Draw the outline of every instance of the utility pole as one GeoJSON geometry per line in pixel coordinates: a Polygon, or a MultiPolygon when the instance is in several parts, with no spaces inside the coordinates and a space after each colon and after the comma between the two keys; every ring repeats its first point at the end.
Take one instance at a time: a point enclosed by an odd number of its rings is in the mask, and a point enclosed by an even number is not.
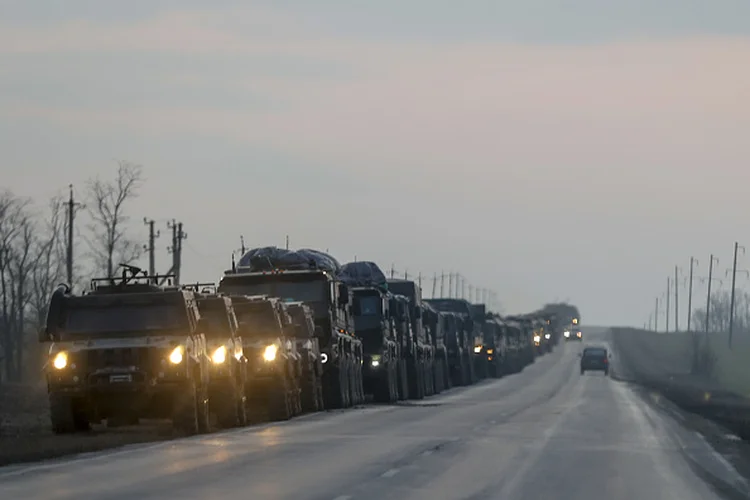
{"type": "Polygon", "coordinates": [[[675,300],[675,332],[679,332],[679,322],[678,307],[679,303],[678,298],[678,290],[679,288],[677,284],[678,282],[678,266],[675,266],[674,288],[675,300]]]}
{"type": "Polygon", "coordinates": [[[289,237],[287,234],[286,239],[286,241],[285,245],[286,250],[289,250],[289,237]]]}
{"type": "Polygon", "coordinates": [[[160,231],[156,230],[155,232],[155,221],[152,219],[150,220],[144,217],[144,224],[149,227],[149,235],[148,244],[144,246],[144,250],[148,251],[149,261],[149,276],[156,276],[155,253],[155,238],[160,237],[160,231]]]}
{"type": "Polygon", "coordinates": [[[392,280],[395,276],[395,265],[393,262],[391,268],[390,272],[390,276],[392,280]]]}
{"type": "Polygon", "coordinates": [[[709,268],[707,297],[706,312],[705,327],[706,341],[709,330],[709,326],[711,302],[711,288],[713,277],[713,265],[715,261],[718,265],[719,259],[715,257],[712,253],[710,256],[709,268]]]}
{"type": "Polygon", "coordinates": [[[729,328],[728,345],[730,349],[732,345],[733,327],[734,316],[735,294],[736,279],[737,265],[738,249],[742,248],[744,254],[744,247],[741,247],[738,242],[735,242],[734,247],[734,252],[732,273],[731,296],[730,300],[729,323],[729,328]]]}
{"type": "Polygon", "coordinates": [[[66,219],[67,225],[67,239],[66,260],[67,280],[70,287],[72,288],[74,284],[73,282],[74,238],[74,222],[76,213],[78,209],[84,208],[86,206],[74,201],[73,184],[69,184],[69,201],[65,204],[67,208],[67,215],[66,219]]]}
{"type": "Polygon", "coordinates": [[[659,299],[657,296],[655,300],[654,322],[654,331],[658,333],[658,327],[659,307],[659,299]]]}
{"type": "Polygon", "coordinates": [[[241,245],[241,250],[243,257],[246,252],[246,249],[243,235],[240,235],[241,245]]]}
{"type": "Polygon", "coordinates": [[[690,332],[691,330],[692,298],[693,282],[693,270],[694,264],[698,264],[697,259],[691,256],[690,259],[689,280],[688,285],[688,302],[687,325],[687,331],[690,332]]]}
{"type": "Polygon", "coordinates": [[[167,227],[172,230],[172,244],[168,249],[172,254],[172,269],[170,270],[170,274],[174,274],[174,285],[180,285],[181,266],[182,244],[183,240],[187,239],[187,234],[183,230],[183,223],[178,223],[173,219],[172,221],[167,223],[167,227]]]}
{"type": "Polygon", "coordinates": [[[419,271],[417,281],[420,289],[421,291],[422,285],[422,275],[419,271]]]}
{"type": "Polygon", "coordinates": [[[464,299],[465,299],[465,295],[466,281],[465,277],[462,276],[461,279],[461,298],[464,299]]]}
{"type": "Polygon", "coordinates": [[[669,325],[670,303],[670,287],[671,283],[670,281],[670,277],[668,277],[667,280],[666,304],[666,314],[665,312],[666,320],[666,328],[665,332],[669,334],[669,325]]]}
{"type": "Polygon", "coordinates": [[[452,297],[453,287],[453,273],[449,273],[449,280],[448,293],[448,297],[450,298],[452,297]]]}
{"type": "Polygon", "coordinates": [[[445,279],[446,275],[445,275],[444,271],[441,271],[440,290],[440,298],[445,298],[444,291],[445,279]]]}

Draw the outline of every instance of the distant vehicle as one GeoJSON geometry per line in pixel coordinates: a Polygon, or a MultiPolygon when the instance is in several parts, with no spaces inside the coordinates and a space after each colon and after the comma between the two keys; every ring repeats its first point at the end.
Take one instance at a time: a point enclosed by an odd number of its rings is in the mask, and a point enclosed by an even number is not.
{"type": "Polygon", "coordinates": [[[565,340],[568,341],[582,341],[582,331],[579,329],[568,329],[564,331],[563,335],[565,340]]]}
{"type": "Polygon", "coordinates": [[[581,354],[580,369],[582,375],[587,371],[603,371],[605,375],[608,375],[609,367],[609,360],[611,356],[605,347],[586,347],[581,354]]]}

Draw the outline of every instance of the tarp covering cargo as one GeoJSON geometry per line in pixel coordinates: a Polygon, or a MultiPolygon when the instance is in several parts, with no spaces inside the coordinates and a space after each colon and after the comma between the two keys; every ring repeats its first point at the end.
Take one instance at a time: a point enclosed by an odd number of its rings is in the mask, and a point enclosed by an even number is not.
{"type": "Polygon", "coordinates": [[[267,271],[275,269],[294,270],[305,270],[318,269],[337,273],[341,266],[335,258],[326,253],[310,249],[288,250],[272,246],[252,249],[246,252],[239,260],[236,266],[247,269],[252,272],[261,271],[267,271]]]}
{"type": "Polygon", "coordinates": [[[373,262],[364,261],[358,262],[351,262],[343,265],[338,273],[338,277],[341,281],[346,283],[351,286],[374,286],[387,287],[387,281],[386,277],[378,265],[373,262]]]}

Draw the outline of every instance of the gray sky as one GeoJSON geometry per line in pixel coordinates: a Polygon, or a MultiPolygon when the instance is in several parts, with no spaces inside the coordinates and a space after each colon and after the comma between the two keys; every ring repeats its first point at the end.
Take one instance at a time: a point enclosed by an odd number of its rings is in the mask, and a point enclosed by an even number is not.
{"type": "MultiPolygon", "coordinates": [[[[686,267],[692,253],[704,268],[710,251],[720,256],[719,274],[724,274],[735,238],[750,245],[748,226],[750,169],[750,3],[745,0],[579,1],[306,1],[156,1],[0,1],[0,139],[2,186],[41,200],[100,171],[109,176],[116,158],[143,164],[149,182],[131,211],[134,237],[147,237],[141,217],[183,220],[190,238],[185,242],[184,273],[189,280],[218,279],[243,233],[249,246],[281,244],[289,233],[292,245],[328,249],[344,263],[355,256],[412,273],[458,270],[476,285],[496,289],[508,312],[531,310],[549,300],[571,298],[588,323],[643,324],[675,263],[686,267]]],[[[158,240],[160,270],[167,270],[166,234],[158,240]]]]}

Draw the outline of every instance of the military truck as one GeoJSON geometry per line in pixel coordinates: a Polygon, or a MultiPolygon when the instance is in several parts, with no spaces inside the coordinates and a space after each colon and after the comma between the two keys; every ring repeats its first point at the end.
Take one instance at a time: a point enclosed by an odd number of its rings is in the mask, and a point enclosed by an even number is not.
{"type": "Polygon", "coordinates": [[[460,315],[452,312],[438,310],[429,300],[425,302],[438,312],[442,326],[447,353],[448,365],[448,372],[451,386],[462,386],[471,384],[471,373],[470,369],[471,357],[469,353],[470,349],[468,345],[467,337],[465,336],[460,315]]]}
{"type": "MultiPolygon", "coordinates": [[[[488,314],[485,304],[470,304],[473,322],[478,325],[481,332],[481,338],[475,342],[473,349],[475,355],[473,359],[474,369],[477,378],[482,379],[489,377],[489,362],[487,350],[494,348],[488,344],[494,345],[494,336],[488,335],[488,331],[494,333],[494,329],[488,324],[488,314]]],[[[493,355],[493,362],[495,358],[493,355]]]]}
{"type": "Polygon", "coordinates": [[[429,337],[432,339],[435,359],[434,366],[434,379],[435,393],[439,393],[452,387],[448,357],[448,350],[446,344],[446,335],[444,329],[444,314],[435,309],[428,302],[423,302],[423,326],[428,332],[429,337]]]}
{"type": "Polygon", "coordinates": [[[255,296],[229,295],[239,323],[239,332],[242,338],[243,350],[247,359],[246,390],[248,405],[253,413],[265,409],[272,421],[286,420],[301,412],[301,360],[296,348],[296,343],[291,340],[293,333],[290,327],[292,323],[278,298],[263,295],[255,296]]]}
{"type": "Polygon", "coordinates": [[[320,257],[321,253],[308,250],[292,252],[272,247],[249,250],[231,270],[226,271],[219,284],[219,291],[223,293],[245,295],[267,295],[291,301],[302,301],[309,305],[315,314],[315,325],[321,327],[318,331],[323,367],[323,389],[326,408],[342,408],[349,407],[364,400],[362,384],[362,343],[354,334],[354,326],[351,311],[351,290],[336,278],[338,263],[330,256],[320,257]]]}
{"type": "Polygon", "coordinates": [[[430,299],[426,301],[441,312],[450,312],[456,315],[455,322],[455,326],[459,331],[459,339],[463,350],[466,357],[465,361],[468,365],[468,379],[463,383],[467,385],[475,383],[477,379],[475,371],[475,363],[474,358],[481,357],[481,346],[483,341],[481,327],[473,318],[474,312],[469,302],[463,299],[455,298],[440,298],[436,299],[430,299]]]}
{"type": "Polygon", "coordinates": [[[90,424],[107,420],[108,424],[137,423],[140,418],[171,418],[175,428],[189,434],[207,431],[209,427],[209,359],[206,348],[205,328],[195,295],[190,291],[157,286],[158,280],[167,281],[172,276],[150,276],[134,266],[123,266],[122,277],[93,279],[89,293],[74,295],[67,285],[61,285],[52,293],[45,327],[40,334],[40,342],[51,342],[48,362],[45,367],[49,398],[52,429],[57,434],[88,430],[90,424]]]}
{"type": "Polygon", "coordinates": [[[418,376],[422,386],[417,388],[418,398],[435,394],[434,381],[434,352],[432,341],[423,325],[422,290],[416,282],[406,279],[388,279],[389,292],[406,297],[408,301],[409,315],[416,348],[416,367],[420,372],[418,376]]]}
{"type": "Polygon", "coordinates": [[[372,261],[358,261],[344,264],[337,274],[338,279],[349,287],[352,295],[354,327],[358,338],[362,341],[363,359],[362,371],[364,392],[378,402],[396,402],[399,398],[399,364],[401,355],[397,341],[396,326],[390,307],[390,296],[386,279],[381,269],[372,261]]]}
{"type": "Polygon", "coordinates": [[[499,316],[488,313],[483,325],[483,334],[484,342],[482,351],[486,357],[487,376],[494,378],[498,378],[505,374],[506,370],[506,353],[507,349],[506,342],[505,325],[499,316]]]}
{"type": "Polygon", "coordinates": [[[389,294],[389,308],[394,321],[399,353],[398,378],[399,399],[424,399],[424,392],[423,371],[420,367],[416,341],[409,312],[409,302],[407,297],[401,295],[389,294]]]}
{"type": "Polygon", "coordinates": [[[516,319],[512,317],[506,317],[503,321],[505,325],[506,339],[506,373],[511,374],[521,372],[527,363],[525,351],[526,347],[521,323],[516,319]]]}
{"type": "Polygon", "coordinates": [[[323,373],[322,358],[319,343],[320,335],[316,332],[321,328],[315,326],[314,314],[311,308],[302,302],[286,302],[285,305],[293,322],[294,340],[297,346],[297,351],[300,355],[302,363],[301,395],[302,411],[307,412],[323,411],[325,407],[323,395],[323,373]]]}
{"type": "Polygon", "coordinates": [[[231,300],[227,297],[209,293],[197,294],[198,306],[206,325],[204,332],[210,361],[209,399],[212,411],[215,415],[220,426],[226,428],[245,425],[247,423],[245,386],[247,373],[247,360],[244,355],[242,340],[238,333],[238,324],[231,300]]]}

